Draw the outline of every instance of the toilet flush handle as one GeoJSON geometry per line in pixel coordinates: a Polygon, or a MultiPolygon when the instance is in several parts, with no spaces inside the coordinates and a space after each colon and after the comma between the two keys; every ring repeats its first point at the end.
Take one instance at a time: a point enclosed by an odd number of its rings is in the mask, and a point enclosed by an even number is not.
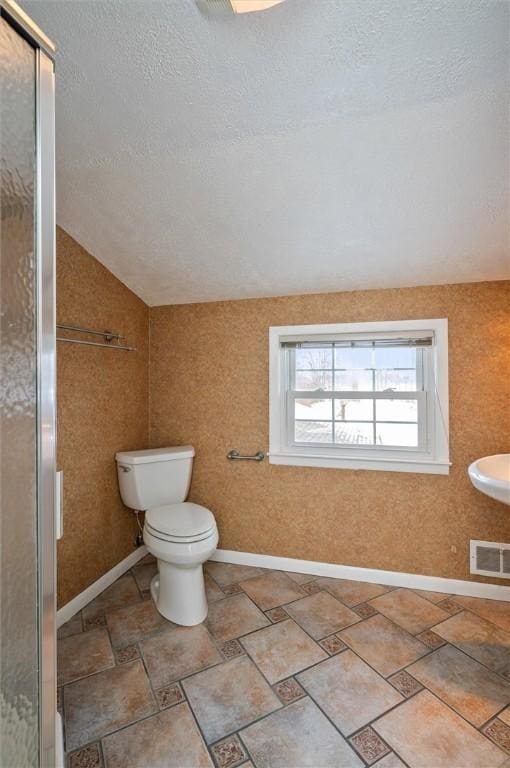
{"type": "Polygon", "coordinates": [[[126,473],[131,471],[131,468],[127,466],[121,465],[119,465],[119,468],[121,471],[126,473]]]}

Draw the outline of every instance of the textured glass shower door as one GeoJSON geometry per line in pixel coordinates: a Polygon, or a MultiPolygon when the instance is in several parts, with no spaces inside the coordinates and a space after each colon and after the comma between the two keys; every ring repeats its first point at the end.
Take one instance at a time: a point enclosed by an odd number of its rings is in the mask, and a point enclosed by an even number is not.
{"type": "Polygon", "coordinates": [[[0,0],[0,38],[0,482],[0,768],[32,768],[55,765],[55,630],[54,441],[54,284],[53,123],[53,64],[41,47],[30,21],[6,0],[0,0]]]}

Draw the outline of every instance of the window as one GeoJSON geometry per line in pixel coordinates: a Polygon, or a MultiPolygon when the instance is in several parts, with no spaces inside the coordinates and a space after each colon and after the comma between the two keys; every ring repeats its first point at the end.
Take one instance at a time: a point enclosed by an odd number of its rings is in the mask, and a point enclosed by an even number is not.
{"type": "Polygon", "coordinates": [[[448,448],[447,320],[431,320],[313,326],[291,326],[270,328],[270,463],[308,466],[336,467],[448,474],[448,448]]]}

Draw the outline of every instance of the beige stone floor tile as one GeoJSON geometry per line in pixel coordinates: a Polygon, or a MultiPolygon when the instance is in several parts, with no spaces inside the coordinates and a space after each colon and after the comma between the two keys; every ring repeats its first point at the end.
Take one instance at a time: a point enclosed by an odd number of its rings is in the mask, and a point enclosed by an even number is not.
{"type": "Polygon", "coordinates": [[[206,594],[207,601],[209,604],[225,597],[224,593],[219,586],[210,575],[206,572],[204,572],[204,578],[206,594]]]}
{"type": "Polygon", "coordinates": [[[57,631],[57,638],[60,639],[79,633],[83,631],[83,624],[82,620],[81,611],[60,627],[57,631]]]}
{"type": "Polygon", "coordinates": [[[440,647],[446,643],[446,641],[432,630],[425,630],[425,631],[416,635],[416,638],[422,642],[430,648],[434,650],[440,647]]]}
{"type": "Polygon", "coordinates": [[[222,658],[205,627],[201,625],[190,627],[176,627],[172,625],[140,641],[139,647],[146,664],[149,676],[155,689],[160,688],[183,677],[220,662],[222,658]]]}
{"type": "Polygon", "coordinates": [[[72,753],[71,768],[80,768],[89,753],[100,761],[99,742],[101,738],[106,768],[212,768],[212,762],[190,707],[222,760],[228,740],[238,740],[234,730],[254,743],[249,749],[256,768],[361,767],[362,763],[346,740],[374,729],[395,751],[376,761],[377,768],[404,768],[397,752],[411,768],[510,768],[502,740],[494,742],[474,728],[493,722],[502,730],[510,723],[510,603],[456,596],[452,599],[465,610],[452,616],[440,604],[449,594],[399,588],[221,563],[206,563],[205,580],[210,613],[205,624],[190,628],[175,626],[159,615],[152,601],[142,601],[158,564],[148,555],[59,630],[59,690],[65,702],[67,749],[72,753]],[[191,703],[176,699],[159,707],[153,690],[162,695],[179,680],[191,703]],[[330,657],[317,641],[325,637],[351,649],[330,657]],[[277,686],[289,686],[291,681],[300,695],[277,697],[277,686]],[[399,674],[416,685],[409,691],[395,682],[399,674]],[[432,642],[412,635],[450,643],[431,652],[432,642]],[[360,606],[377,609],[377,615],[362,614],[360,606]],[[391,741],[381,729],[391,732],[391,741]]]}
{"type": "Polygon", "coordinates": [[[59,686],[114,666],[114,657],[108,633],[104,627],[69,636],[59,640],[57,647],[57,674],[59,686]]]}
{"type": "Polygon", "coordinates": [[[286,620],[273,625],[242,638],[240,642],[271,684],[288,677],[328,657],[327,653],[314,642],[300,627],[290,620],[286,620]]]}
{"type": "Polygon", "coordinates": [[[256,567],[211,561],[207,561],[204,565],[205,570],[216,582],[221,587],[233,584],[265,573],[264,569],[256,567]]]}
{"type": "Polygon", "coordinates": [[[258,768],[338,768],[361,768],[363,763],[313,702],[307,697],[291,704],[241,731],[241,737],[258,768]]]}
{"type": "Polygon", "coordinates": [[[152,601],[145,601],[106,612],[106,619],[112,642],[113,648],[120,648],[137,642],[150,633],[169,625],[174,626],[160,615],[152,601]]]}
{"type": "Polygon", "coordinates": [[[213,603],[209,607],[208,616],[205,623],[213,638],[219,642],[231,640],[271,624],[268,619],[245,594],[241,593],[213,603]]]}
{"type": "Polygon", "coordinates": [[[284,573],[275,571],[261,576],[242,581],[240,585],[246,594],[264,611],[287,603],[305,596],[305,593],[298,584],[297,584],[284,573]]]}
{"type": "Polygon", "coordinates": [[[183,703],[152,716],[104,738],[102,742],[103,751],[107,768],[184,768],[213,768],[213,763],[191,712],[187,704],[183,703]]]}
{"type": "Polygon", "coordinates": [[[406,768],[405,764],[400,759],[395,753],[391,752],[376,763],[376,768],[406,768]]]}
{"type": "Polygon", "coordinates": [[[94,675],[65,686],[65,719],[66,747],[69,751],[100,738],[106,734],[130,724],[157,711],[157,706],[141,660],[137,660],[94,675]]]}
{"type": "Polygon", "coordinates": [[[366,602],[391,590],[391,587],[371,583],[342,579],[337,579],[326,577],[320,577],[315,580],[315,583],[327,591],[347,606],[350,607],[366,602]]]}
{"type": "Polygon", "coordinates": [[[475,726],[479,727],[510,702],[510,683],[505,682],[501,677],[491,672],[476,661],[453,646],[447,645],[409,667],[407,671],[421,683],[475,726]]]}
{"type": "Polygon", "coordinates": [[[510,726],[510,707],[507,707],[505,710],[498,715],[499,719],[500,719],[508,725],[510,726]]]}
{"type": "Polygon", "coordinates": [[[297,676],[298,681],[346,737],[386,711],[404,700],[396,690],[350,650],[334,656],[297,676]]]}
{"type": "Polygon", "coordinates": [[[379,614],[372,617],[339,633],[339,638],[351,648],[385,678],[389,676],[427,654],[430,650],[427,646],[385,617],[379,614]]]}
{"type": "Polygon", "coordinates": [[[470,610],[485,619],[495,624],[510,634],[510,602],[460,596],[454,596],[454,601],[462,607],[470,610]]]}
{"type": "Polygon", "coordinates": [[[83,619],[91,619],[107,610],[109,610],[140,602],[142,599],[134,578],[130,572],[121,577],[86,606],[82,611],[83,619]]]}
{"type": "Polygon", "coordinates": [[[317,577],[313,575],[293,572],[283,571],[287,576],[300,585],[316,579],[317,577]]]}
{"type": "Polygon", "coordinates": [[[281,704],[275,694],[250,659],[243,655],[232,660],[187,678],[182,684],[190,704],[208,744],[213,743],[228,734],[239,729],[279,708],[281,704]]]}
{"type": "Polygon", "coordinates": [[[510,680],[510,634],[500,628],[480,617],[467,611],[463,611],[434,627],[434,632],[495,672],[502,675],[510,680]]]}
{"type": "Polygon", "coordinates": [[[144,591],[150,588],[150,583],[152,579],[158,572],[157,562],[140,563],[132,568],[132,572],[138,587],[140,590],[144,591]]]}
{"type": "Polygon", "coordinates": [[[293,602],[284,607],[288,614],[309,634],[315,639],[318,640],[335,633],[346,627],[361,621],[359,616],[344,605],[327,592],[321,591],[293,602]]]}
{"type": "Polygon", "coordinates": [[[446,593],[438,592],[427,590],[419,590],[415,589],[411,591],[422,597],[436,604],[441,602],[441,601],[452,597],[451,593],[446,593]]]}
{"type": "Polygon", "coordinates": [[[412,768],[499,768],[506,759],[506,755],[458,715],[429,692],[424,690],[375,722],[371,725],[381,736],[403,759],[412,768]]]}
{"type": "Polygon", "coordinates": [[[409,590],[403,589],[397,589],[371,600],[370,604],[378,611],[410,633],[415,635],[427,629],[449,617],[449,614],[432,603],[409,590]]]}

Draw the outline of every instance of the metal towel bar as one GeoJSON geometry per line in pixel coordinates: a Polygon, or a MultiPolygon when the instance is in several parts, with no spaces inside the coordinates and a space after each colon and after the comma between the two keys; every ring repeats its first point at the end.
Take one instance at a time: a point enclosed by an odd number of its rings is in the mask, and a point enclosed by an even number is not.
{"type": "Polygon", "coordinates": [[[101,330],[90,329],[78,326],[63,324],[57,324],[56,326],[58,329],[78,332],[93,335],[97,335],[103,337],[105,340],[122,339],[126,337],[112,331],[106,330],[99,331],[101,330]]]}
{"type": "Polygon", "coordinates": [[[260,451],[253,455],[241,455],[238,450],[232,449],[228,453],[226,458],[230,460],[250,460],[260,462],[264,460],[265,456],[264,452],[260,451]]]}
{"type": "Polygon", "coordinates": [[[105,343],[87,341],[68,338],[60,337],[56,337],[56,341],[63,342],[92,346],[101,347],[111,349],[123,350],[132,352],[136,351],[136,348],[122,345],[105,343]]]}
{"type": "Polygon", "coordinates": [[[57,337],[56,340],[61,342],[115,349],[133,352],[136,351],[136,348],[111,342],[118,341],[125,338],[124,336],[115,332],[108,330],[101,330],[91,329],[73,325],[61,324],[57,324],[57,329],[98,336],[103,337],[103,342],[96,342],[66,337],[57,337]]]}

